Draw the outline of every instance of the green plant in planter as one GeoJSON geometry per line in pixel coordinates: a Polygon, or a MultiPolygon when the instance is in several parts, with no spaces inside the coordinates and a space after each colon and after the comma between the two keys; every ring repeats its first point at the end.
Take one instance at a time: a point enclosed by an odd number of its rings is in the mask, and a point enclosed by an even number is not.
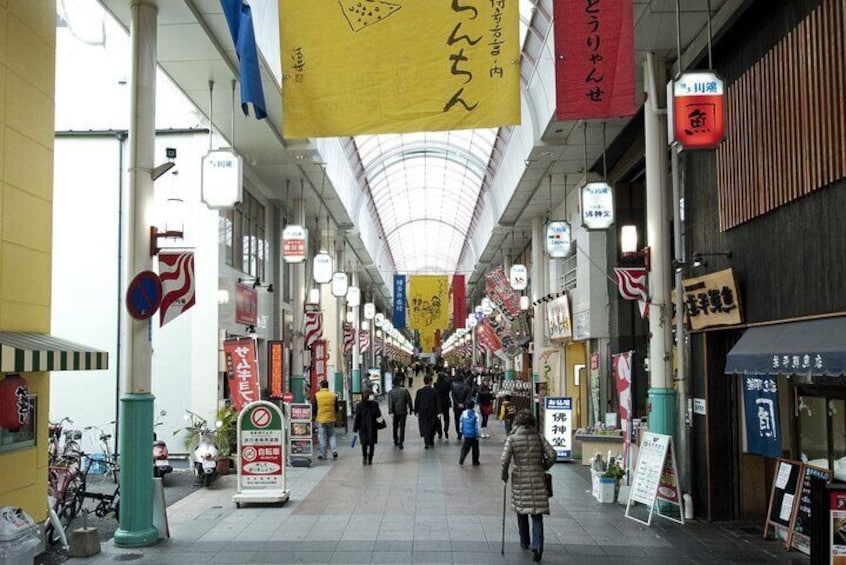
{"type": "Polygon", "coordinates": [[[217,411],[214,435],[214,441],[221,457],[231,457],[234,446],[236,442],[236,428],[238,413],[232,406],[223,406],[217,411]]]}
{"type": "Polygon", "coordinates": [[[609,461],[607,467],[602,476],[604,478],[612,478],[618,482],[625,476],[626,472],[617,462],[613,457],[609,461]]]}

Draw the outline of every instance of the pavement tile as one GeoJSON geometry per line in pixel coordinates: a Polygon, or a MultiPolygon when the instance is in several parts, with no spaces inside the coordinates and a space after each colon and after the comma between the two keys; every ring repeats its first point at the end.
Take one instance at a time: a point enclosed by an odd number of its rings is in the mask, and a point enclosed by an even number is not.
{"type": "Polygon", "coordinates": [[[372,559],[372,551],[336,551],[332,556],[330,563],[337,564],[355,564],[370,563],[372,559]]]}
{"type": "Polygon", "coordinates": [[[377,551],[372,553],[372,557],[370,563],[375,564],[412,565],[412,551],[377,551]]]}
{"type": "Polygon", "coordinates": [[[412,554],[412,562],[414,565],[421,564],[435,564],[440,565],[449,564],[453,564],[453,556],[452,552],[418,551],[414,551],[412,554]]]}

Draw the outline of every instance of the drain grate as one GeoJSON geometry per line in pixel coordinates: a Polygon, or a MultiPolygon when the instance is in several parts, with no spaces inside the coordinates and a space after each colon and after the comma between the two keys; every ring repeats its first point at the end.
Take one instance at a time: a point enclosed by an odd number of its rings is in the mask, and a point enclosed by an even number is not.
{"type": "Polygon", "coordinates": [[[133,561],[141,559],[145,556],[139,553],[127,553],[125,554],[118,555],[114,557],[114,561],[121,561],[119,562],[128,561],[133,561]]]}

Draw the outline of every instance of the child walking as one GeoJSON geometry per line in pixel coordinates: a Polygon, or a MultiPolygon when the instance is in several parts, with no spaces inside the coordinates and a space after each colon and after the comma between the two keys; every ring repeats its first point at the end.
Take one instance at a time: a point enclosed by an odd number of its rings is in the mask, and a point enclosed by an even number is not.
{"type": "Polygon", "coordinates": [[[459,424],[461,433],[463,438],[463,442],[460,453],[459,464],[463,465],[468,452],[472,449],[472,465],[477,466],[480,464],[479,459],[479,438],[480,434],[479,419],[474,409],[474,404],[473,400],[466,400],[465,408],[460,417],[459,424]]]}

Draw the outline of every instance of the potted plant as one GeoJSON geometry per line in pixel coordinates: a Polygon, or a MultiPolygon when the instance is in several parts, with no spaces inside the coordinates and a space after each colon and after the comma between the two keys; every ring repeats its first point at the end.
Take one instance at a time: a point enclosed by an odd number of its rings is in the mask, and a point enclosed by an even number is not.
{"type": "Polygon", "coordinates": [[[219,453],[218,470],[218,474],[227,474],[231,468],[233,455],[237,447],[236,429],[238,413],[231,405],[226,404],[219,409],[216,416],[214,435],[214,441],[219,453]]]}
{"type": "Polygon", "coordinates": [[[614,487],[613,502],[617,502],[619,494],[620,485],[620,481],[626,474],[625,470],[617,461],[613,456],[609,461],[605,471],[603,473],[601,478],[606,482],[613,482],[614,487]]]}

